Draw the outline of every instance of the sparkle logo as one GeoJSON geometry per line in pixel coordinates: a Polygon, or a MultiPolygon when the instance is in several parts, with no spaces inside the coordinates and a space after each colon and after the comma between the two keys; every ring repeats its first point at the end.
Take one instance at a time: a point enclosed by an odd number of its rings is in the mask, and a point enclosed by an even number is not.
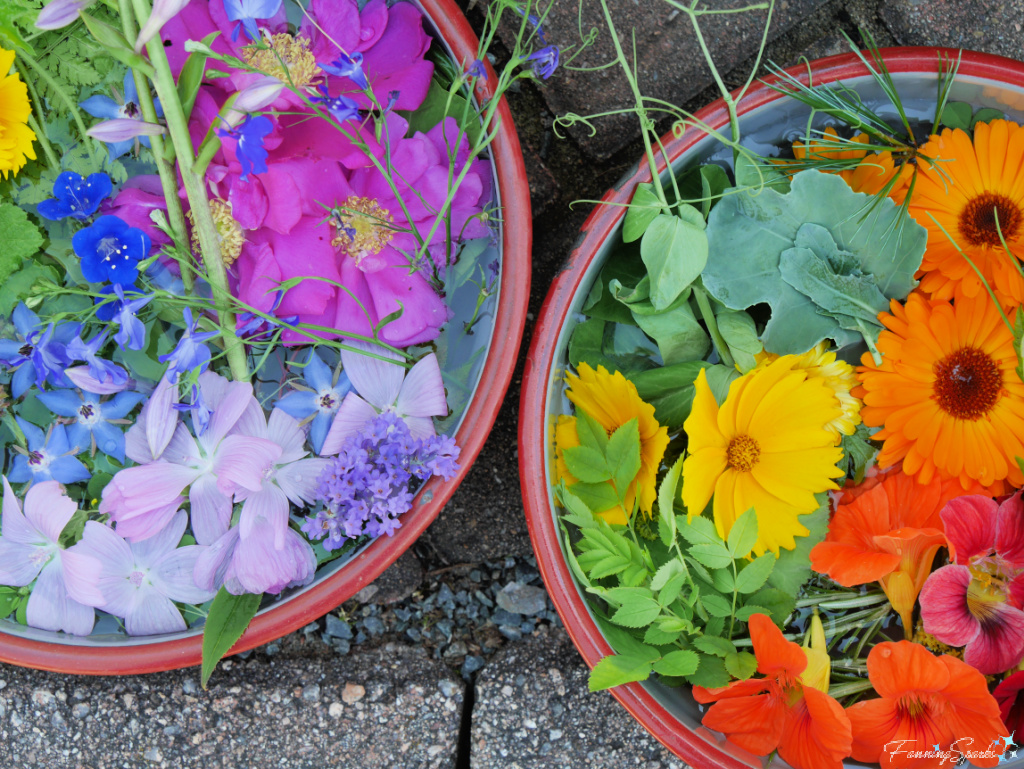
{"type": "Polygon", "coordinates": [[[939,766],[963,766],[972,761],[997,758],[999,765],[1005,764],[1017,758],[1017,747],[1012,734],[992,741],[991,745],[980,749],[975,746],[975,740],[969,737],[959,738],[944,748],[938,743],[924,749],[915,745],[916,740],[895,740],[886,744],[884,750],[893,759],[900,755],[906,760],[922,759],[939,760],[939,766]]]}

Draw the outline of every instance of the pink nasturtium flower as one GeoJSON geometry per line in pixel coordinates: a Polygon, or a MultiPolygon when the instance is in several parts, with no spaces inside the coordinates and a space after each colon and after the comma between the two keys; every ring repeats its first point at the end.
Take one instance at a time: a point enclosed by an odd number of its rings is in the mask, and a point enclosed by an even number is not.
{"type": "Polygon", "coordinates": [[[941,515],[954,563],[936,570],[927,580],[920,596],[924,629],[943,643],[958,647],[965,646],[965,661],[986,675],[1001,673],[1019,664],[1024,656],[1024,526],[1024,508],[1020,491],[999,504],[983,495],[968,495],[949,501],[941,515]]]}

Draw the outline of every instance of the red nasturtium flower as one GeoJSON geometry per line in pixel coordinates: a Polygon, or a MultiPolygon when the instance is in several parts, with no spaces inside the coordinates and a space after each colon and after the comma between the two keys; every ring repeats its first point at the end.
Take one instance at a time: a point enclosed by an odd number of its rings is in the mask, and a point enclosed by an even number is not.
{"type": "Polygon", "coordinates": [[[998,765],[1000,738],[1008,734],[1001,720],[998,705],[988,690],[985,679],[976,669],[951,656],[936,656],[919,644],[902,641],[880,643],[873,648],[867,659],[868,676],[879,698],[856,703],[847,709],[853,732],[852,756],[856,761],[879,762],[884,769],[926,769],[952,765],[948,755],[991,752],[990,757],[971,757],[971,763],[979,767],[992,767],[998,765]]]}
{"type": "Polygon", "coordinates": [[[766,615],[756,614],[750,618],[749,627],[759,671],[765,678],[733,682],[726,687],[711,689],[695,686],[693,692],[695,699],[702,704],[713,703],[703,718],[703,725],[726,735],[729,741],[757,755],[763,756],[777,750],[781,758],[797,769],[840,769],[851,748],[851,725],[841,706],[824,692],[803,681],[802,676],[808,666],[808,656],[800,646],[785,639],[781,632],[766,615]]]}
{"type": "Polygon", "coordinates": [[[944,481],[934,475],[928,484],[923,484],[897,470],[886,473],[866,491],[844,494],[830,524],[827,539],[812,549],[810,556],[812,569],[847,587],[874,582],[880,583],[894,609],[900,614],[907,638],[913,635],[913,612],[918,596],[930,572],[935,554],[946,542],[939,513],[949,498],[962,492],[958,483],[944,481]]]}
{"type": "Polygon", "coordinates": [[[1019,734],[1024,735],[1024,671],[1018,671],[1003,680],[996,688],[993,694],[999,706],[1001,716],[1009,734],[1019,734]]]}

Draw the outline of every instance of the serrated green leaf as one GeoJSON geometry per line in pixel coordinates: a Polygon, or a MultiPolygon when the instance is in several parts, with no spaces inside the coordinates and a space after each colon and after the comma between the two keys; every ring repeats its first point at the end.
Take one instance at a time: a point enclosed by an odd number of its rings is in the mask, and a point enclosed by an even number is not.
{"type": "Polygon", "coordinates": [[[581,408],[576,411],[576,430],[581,445],[596,451],[604,456],[606,452],[609,438],[604,428],[581,408]]]}
{"type": "Polygon", "coordinates": [[[676,676],[688,676],[694,674],[699,666],[700,658],[698,654],[691,650],[679,650],[668,653],[660,660],[653,664],[654,671],[661,675],[676,676]]]}
{"type": "Polygon", "coordinates": [[[661,590],[670,579],[676,575],[683,573],[683,566],[676,560],[670,560],[662,565],[655,573],[651,581],[651,589],[656,592],[661,590]]]}
{"type": "Polygon", "coordinates": [[[724,598],[720,596],[712,594],[701,594],[700,601],[709,614],[714,617],[724,618],[732,616],[732,604],[724,598]]]}
{"type": "Polygon", "coordinates": [[[625,499],[626,492],[630,484],[635,478],[641,467],[640,438],[637,418],[633,418],[616,430],[608,441],[607,454],[607,463],[612,471],[612,480],[621,498],[625,499]]]}
{"type": "Polygon", "coordinates": [[[692,545],[704,544],[724,546],[723,542],[717,533],[713,522],[697,514],[687,522],[681,516],[678,522],[678,530],[680,535],[692,545]]]}
{"type": "Polygon", "coordinates": [[[769,608],[757,605],[749,604],[738,608],[735,617],[737,621],[746,622],[755,614],[763,614],[766,616],[771,617],[771,612],[769,608]]]}
{"type": "Polygon", "coordinates": [[[6,203],[0,205],[0,241],[3,245],[0,255],[0,285],[20,268],[25,259],[32,257],[38,252],[43,242],[43,237],[37,226],[30,221],[25,211],[14,205],[6,203]]]}
{"type": "Polygon", "coordinates": [[[647,626],[657,618],[661,611],[661,607],[654,598],[650,590],[644,588],[635,587],[631,588],[616,588],[608,591],[606,597],[610,602],[620,605],[610,619],[620,626],[632,628],[639,628],[647,626]]]}
{"type": "Polygon", "coordinates": [[[646,680],[650,675],[652,668],[652,663],[644,659],[621,654],[606,656],[596,664],[591,672],[587,686],[592,693],[628,683],[646,680]]]}
{"type": "Polygon", "coordinates": [[[728,534],[727,543],[728,549],[734,559],[745,558],[750,552],[758,540],[758,526],[757,517],[752,507],[744,512],[734,523],[728,534]]]}
{"type": "Polygon", "coordinates": [[[702,653],[697,670],[694,674],[687,676],[687,680],[690,684],[710,688],[717,688],[725,686],[729,683],[730,677],[724,666],[722,658],[702,653]]]}
{"type": "Polygon", "coordinates": [[[691,545],[688,553],[710,569],[722,569],[731,566],[734,560],[728,549],[724,545],[717,543],[691,545]]]}
{"type": "Polygon", "coordinates": [[[749,596],[747,600],[748,605],[764,607],[770,615],[775,624],[781,627],[795,608],[795,594],[791,595],[775,588],[764,588],[749,596]]]}
{"type": "Polygon", "coordinates": [[[623,241],[627,243],[640,239],[653,220],[662,213],[661,202],[654,191],[652,183],[642,183],[637,186],[623,221],[622,234],[623,241]]]}
{"type": "Polygon", "coordinates": [[[263,596],[254,594],[233,595],[222,587],[212,603],[203,632],[201,682],[204,690],[217,664],[230,650],[241,637],[258,610],[263,596]]]}
{"type": "Polygon", "coordinates": [[[744,567],[737,575],[735,587],[738,592],[744,594],[749,594],[757,591],[765,584],[777,562],[776,557],[769,551],[748,563],[744,567]]]}
{"type": "Polygon", "coordinates": [[[724,594],[731,595],[735,590],[735,583],[733,574],[731,568],[716,569],[712,573],[712,581],[715,589],[724,594]]]}
{"type": "Polygon", "coordinates": [[[691,206],[683,205],[678,208],[678,215],[658,214],[645,230],[641,240],[641,255],[647,268],[651,283],[650,298],[655,309],[663,310],[669,307],[676,299],[702,272],[708,260],[708,238],[704,230],[705,224],[703,216],[691,206]]]}
{"type": "Polygon", "coordinates": [[[669,631],[662,629],[657,623],[652,625],[646,630],[644,639],[645,643],[655,646],[664,646],[674,643],[679,636],[681,631],[669,631]]]}
{"type": "Polygon", "coordinates": [[[561,516],[563,520],[571,523],[581,529],[587,529],[596,527],[595,516],[588,506],[572,491],[562,483],[556,491],[559,500],[567,512],[561,516]]]}
{"type": "Polygon", "coordinates": [[[599,483],[611,479],[612,475],[604,456],[594,449],[583,446],[565,448],[561,454],[570,473],[584,483],[599,483]]]}
{"type": "Polygon", "coordinates": [[[602,483],[592,484],[579,483],[569,486],[573,493],[594,513],[604,512],[620,504],[617,494],[609,482],[602,483]]]}
{"type": "Polygon", "coordinates": [[[658,601],[663,606],[669,606],[678,598],[685,582],[685,575],[681,571],[672,576],[658,592],[658,601]]]}
{"type": "Polygon", "coordinates": [[[662,542],[666,547],[670,547],[676,542],[676,517],[674,511],[674,505],[677,494],[677,488],[685,456],[680,456],[664,477],[659,487],[658,494],[659,524],[659,536],[662,542]]]}
{"type": "Polygon", "coordinates": [[[724,666],[731,676],[739,680],[745,680],[751,677],[757,669],[757,661],[755,656],[748,652],[731,652],[723,658],[724,666]]]}
{"type": "Polygon", "coordinates": [[[719,636],[709,635],[699,635],[691,639],[692,646],[705,653],[723,657],[727,654],[736,652],[736,646],[729,640],[719,636]]]}

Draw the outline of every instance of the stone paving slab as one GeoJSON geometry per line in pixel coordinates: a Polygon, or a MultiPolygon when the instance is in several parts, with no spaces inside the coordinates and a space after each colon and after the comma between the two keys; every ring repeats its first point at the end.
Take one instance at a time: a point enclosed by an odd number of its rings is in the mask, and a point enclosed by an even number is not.
{"type": "Polygon", "coordinates": [[[646,769],[685,769],[685,765],[639,726],[608,692],[590,693],[587,687],[589,671],[564,630],[554,629],[505,648],[477,676],[471,731],[471,769],[626,769],[631,766],[646,769]]]}
{"type": "Polygon", "coordinates": [[[465,685],[444,664],[427,658],[414,647],[396,647],[326,659],[289,659],[228,661],[214,674],[209,691],[199,689],[197,669],[146,676],[110,678],[76,677],[0,666],[0,768],[5,769],[135,769],[139,768],[322,769],[326,767],[378,769],[447,769],[454,768],[465,685]]]}
{"type": "Polygon", "coordinates": [[[898,42],[904,45],[938,45],[976,50],[1006,56],[1020,60],[1024,58],[1024,2],[1020,0],[888,0],[880,5],[880,15],[898,42]]]}

